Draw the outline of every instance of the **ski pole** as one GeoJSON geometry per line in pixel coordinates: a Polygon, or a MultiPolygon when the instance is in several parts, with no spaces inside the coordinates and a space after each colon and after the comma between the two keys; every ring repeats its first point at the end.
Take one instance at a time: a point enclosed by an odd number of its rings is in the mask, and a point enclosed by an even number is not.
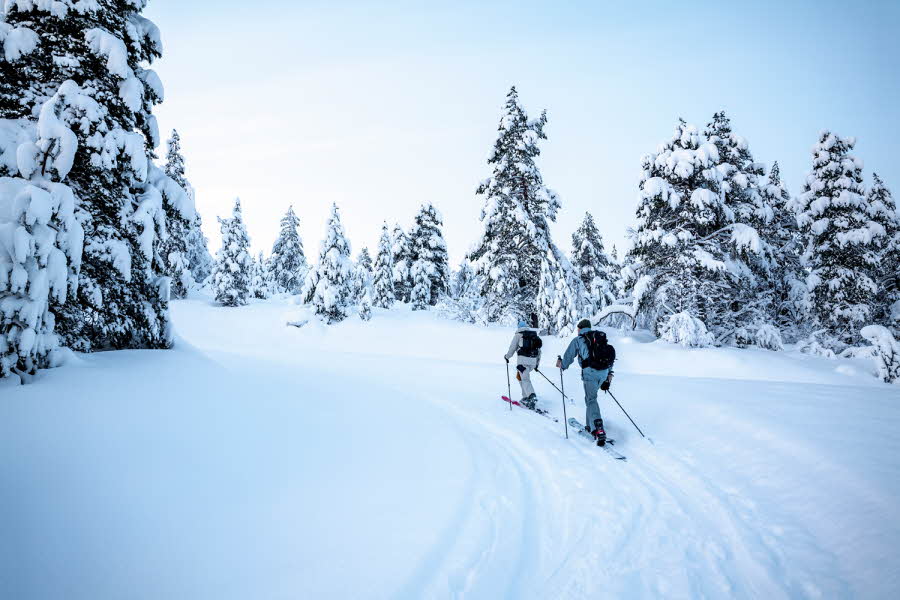
{"type": "MultiPolygon", "coordinates": [[[[568,440],[568,425],[566,411],[564,388],[563,370],[560,366],[560,371],[561,387],[560,391],[562,396],[562,400],[564,415],[565,436],[568,440]]],[[[561,360],[561,357],[558,357],[558,360],[561,360]]]]}
{"type": "Polygon", "coordinates": [[[614,400],[619,407],[628,418],[640,434],[646,439],[646,437],[641,430],[627,412],[622,406],[612,393],[607,390],[606,391],[614,400]]]}
{"type": "MultiPolygon", "coordinates": [[[[558,391],[562,392],[559,387],[554,384],[545,374],[537,369],[534,370],[539,373],[548,383],[558,391]]],[[[574,402],[570,397],[566,396],[563,394],[564,398],[570,401],[570,402],[574,402]]]]}
{"type": "Polygon", "coordinates": [[[506,364],[506,373],[508,385],[508,395],[510,411],[512,411],[512,404],[511,387],[509,371],[509,363],[507,359],[506,364]]]}

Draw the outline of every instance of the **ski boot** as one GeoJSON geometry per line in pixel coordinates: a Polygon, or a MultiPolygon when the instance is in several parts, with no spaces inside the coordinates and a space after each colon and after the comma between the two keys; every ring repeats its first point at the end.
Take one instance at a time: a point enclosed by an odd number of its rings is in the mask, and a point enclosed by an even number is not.
{"type": "Polygon", "coordinates": [[[525,407],[531,410],[535,410],[536,406],[537,400],[536,394],[533,393],[526,398],[523,398],[522,403],[525,407]]]}
{"type": "Polygon", "coordinates": [[[597,441],[597,446],[605,446],[606,442],[606,435],[605,431],[603,427],[603,423],[602,419],[594,419],[594,429],[591,433],[597,441]]]}

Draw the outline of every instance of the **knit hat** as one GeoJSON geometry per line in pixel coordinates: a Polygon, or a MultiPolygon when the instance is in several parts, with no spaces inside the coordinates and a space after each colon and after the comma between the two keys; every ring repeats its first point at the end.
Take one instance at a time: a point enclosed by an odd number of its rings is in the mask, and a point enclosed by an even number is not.
{"type": "Polygon", "coordinates": [[[521,328],[525,328],[527,327],[527,323],[523,320],[519,320],[518,323],[518,327],[521,328]]]}
{"type": "Polygon", "coordinates": [[[577,329],[581,330],[582,329],[587,329],[591,328],[591,324],[589,320],[585,319],[582,319],[577,325],[577,329]]]}

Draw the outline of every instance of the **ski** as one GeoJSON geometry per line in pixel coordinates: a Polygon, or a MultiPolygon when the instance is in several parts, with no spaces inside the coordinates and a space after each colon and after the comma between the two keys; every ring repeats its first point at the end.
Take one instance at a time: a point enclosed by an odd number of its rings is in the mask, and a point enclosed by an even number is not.
{"type": "Polygon", "coordinates": [[[506,396],[500,396],[504,402],[510,403],[514,406],[520,407],[522,408],[538,414],[554,421],[554,422],[558,422],[558,419],[550,414],[549,411],[544,410],[536,407],[532,409],[524,405],[520,401],[512,400],[506,396]]]}
{"type": "MultiPolygon", "coordinates": [[[[578,420],[573,417],[568,419],[568,425],[578,433],[578,435],[588,440],[593,444],[596,444],[596,439],[585,428],[578,420]]],[[[607,438],[605,445],[600,447],[614,459],[624,461],[628,459],[623,455],[612,448],[615,443],[615,440],[611,438],[607,438]]]]}

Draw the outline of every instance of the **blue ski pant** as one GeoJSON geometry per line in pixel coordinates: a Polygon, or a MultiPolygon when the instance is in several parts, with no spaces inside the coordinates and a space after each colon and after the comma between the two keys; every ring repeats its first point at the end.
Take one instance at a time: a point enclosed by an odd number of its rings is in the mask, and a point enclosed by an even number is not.
{"type": "Polygon", "coordinates": [[[585,394],[586,416],[586,425],[594,430],[594,419],[602,419],[597,398],[600,386],[606,379],[610,369],[598,370],[591,368],[584,368],[582,371],[582,378],[585,394]]]}

